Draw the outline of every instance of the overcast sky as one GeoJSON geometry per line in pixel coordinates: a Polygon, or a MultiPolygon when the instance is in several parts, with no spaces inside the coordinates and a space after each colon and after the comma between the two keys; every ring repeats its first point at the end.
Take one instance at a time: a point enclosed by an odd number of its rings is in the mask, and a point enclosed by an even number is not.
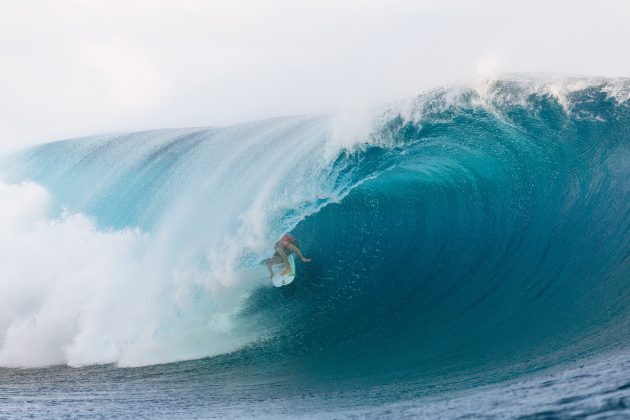
{"type": "Polygon", "coordinates": [[[603,76],[630,76],[630,0],[567,1],[537,0],[522,1],[458,0],[314,1],[281,0],[0,0],[0,150],[46,141],[104,132],[225,124],[280,115],[329,112],[364,107],[414,95],[423,90],[443,84],[474,80],[477,75],[498,72],[551,72],[603,76]]]}

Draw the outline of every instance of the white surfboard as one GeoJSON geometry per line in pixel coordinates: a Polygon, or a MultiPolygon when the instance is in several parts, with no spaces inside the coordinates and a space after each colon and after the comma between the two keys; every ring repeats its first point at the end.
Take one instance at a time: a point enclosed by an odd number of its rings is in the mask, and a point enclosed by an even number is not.
{"type": "Polygon", "coordinates": [[[294,254],[290,254],[288,258],[291,269],[290,273],[286,275],[279,274],[284,270],[285,266],[284,264],[273,265],[272,269],[274,273],[272,280],[275,287],[279,287],[284,286],[290,284],[294,280],[295,276],[295,258],[294,254]]]}

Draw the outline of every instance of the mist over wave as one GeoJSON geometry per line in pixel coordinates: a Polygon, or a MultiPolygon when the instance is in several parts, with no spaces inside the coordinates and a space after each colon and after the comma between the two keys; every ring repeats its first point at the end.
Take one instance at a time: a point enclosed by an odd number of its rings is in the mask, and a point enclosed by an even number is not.
{"type": "Polygon", "coordinates": [[[349,178],[354,169],[329,161],[332,145],[326,119],[304,117],[251,123],[222,129],[173,130],[105,136],[52,143],[30,149],[6,160],[11,184],[2,184],[3,216],[3,283],[4,314],[0,322],[4,333],[0,363],[11,366],[34,366],[64,363],[75,365],[116,362],[122,365],[139,365],[197,358],[233,350],[263,334],[235,324],[233,318],[249,289],[269,283],[258,263],[271,252],[271,245],[281,233],[292,228],[303,216],[342,196],[352,185],[349,178]]]}
{"type": "Polygon", "coordinates": [[[201,358],[240,350],[261,364],[278,367],[277,354],[290,355],[310,367],[307,376],[391,380],[465,375],[473,383],[487,382],[627,343],[630,259],[630,88],[627,80],[570,78],[555,80],[507,77],[471,87],[442,87],[352,122],[332,116],[282,118],[221,128],[166,130],[98,136],[41,145],[10,156],[1,162],[0,209],[0,366],[78,365],[112,363],[134,366],[201,358]],[[313,264],[300,266],[294,286],[273,290],[259,261],[270,254],[274,242],[285,230],[294,232],[313,264]]]}

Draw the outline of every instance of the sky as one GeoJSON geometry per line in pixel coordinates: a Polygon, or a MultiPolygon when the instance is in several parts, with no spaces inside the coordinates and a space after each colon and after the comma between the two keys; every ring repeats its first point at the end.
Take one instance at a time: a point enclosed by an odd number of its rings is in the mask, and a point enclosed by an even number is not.
{"type": "Polygon", "coordinates": [[[439,85],[464,83],[506,72],[535,72],[618,77],[630,77],[630,0],[569,1],[561,0],[498,1],[484,0],[205,0],[0,0],[0,151],[60,139],[100,133],[174,127],[225,125],[244,121],[286,115],[343,112],[407,98],[439,85]]]}

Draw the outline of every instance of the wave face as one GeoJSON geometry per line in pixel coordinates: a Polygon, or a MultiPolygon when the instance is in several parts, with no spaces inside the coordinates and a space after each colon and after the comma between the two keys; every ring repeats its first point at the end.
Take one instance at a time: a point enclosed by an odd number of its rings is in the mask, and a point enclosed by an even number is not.
{"type": "Polygon", "coordinates": [[[230,353],[226,363],[254,365],[287,378],[299,369],[301,382],[335,378],[337,384],[419,380],[425,389],[489,383],[628,344],[630,290],[630,86],[626,80],[591,79],[535,80],[515,77],[492,81],[480,87],[437,89],[378,113],[354,132],[339,129],[340,120],[332,117],[284,118],[223,128],[172,130],[91,137],[42,145],[4,159],[0,194],[7,203],[1,228],[0,366],[82,365],[108,363],[131,366],[171,362],[230,353]],[[272,289],[259,260],[269,255],[273,243],[284,231],[292,231],[312,263],[299,265],[296,280],[290,287],[272,289]]]}

